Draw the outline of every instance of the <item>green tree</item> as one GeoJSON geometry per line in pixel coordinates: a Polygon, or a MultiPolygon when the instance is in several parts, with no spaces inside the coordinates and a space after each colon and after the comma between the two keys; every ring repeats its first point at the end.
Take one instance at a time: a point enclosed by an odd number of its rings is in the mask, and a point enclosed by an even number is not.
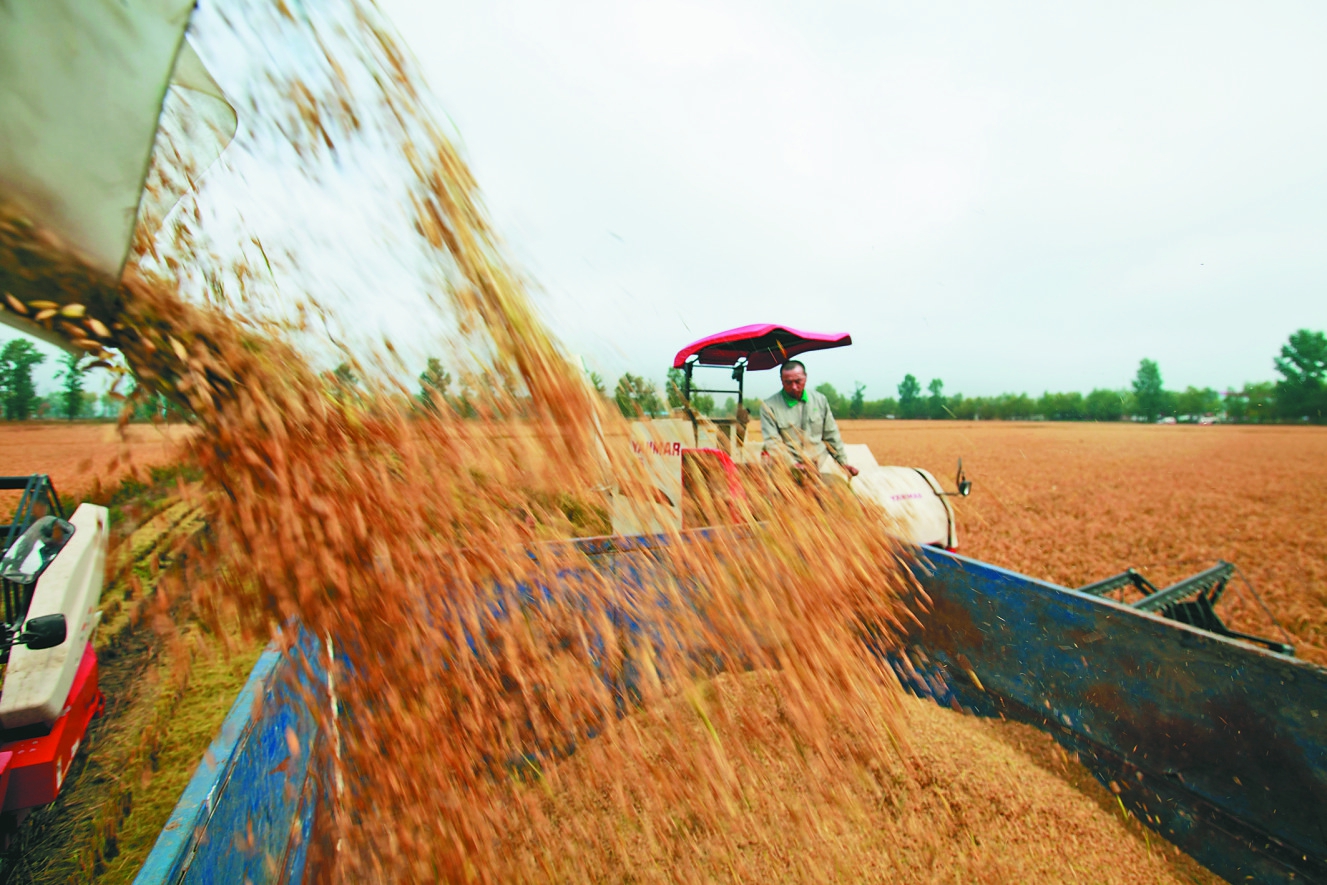
{"type": "Polygon", "coordinates": [[[1139,412],[1148,422],[1155,422],[1166,409],[1167,399],[1158,365],[1152,360],[1145,358],[1141,360],[1137,374],[1132,384],[1139,412]]]}
{"type": "Polygon", "coordinates": [[[858,382],[854,382],[854,392],[849,402],[847,411],[848,417],[853,419],[862,418],[865,405],[864,394],[865,386],[858,382]]]}
{"type": "Polygon", "coordinates": [[[0,396],[3,400],[4,416],[10,420],[20,420],[28,418],[36,409],[39,401],[32,378],[32,369],[45,361],[45,355],[41,353],[26,339],[12,339],[0,351],[0,396]]]}
{"type": "Polygon", "coordinates": [[[890,396],[879,400],[864,402],[861,417],[872,419],[882,419],[888,417],[893,417],[899,414],[899,408],[898,401],[890,396]]]}
{"type": "Polygon", "coordinates": [[[1057,421],[1080,421],[1086,417],[1086,403],[1081,393],[1075,392],[1057,393],[1045,392],[1037,402],[1037,413],[1041,415],[1048,420],[1057,421]]]}
{"type": "Polygon", "coordinates": [[[589,380],[594,391],[602,397],[607,397],[607,391],[605,383],[602,377],[599,373],[593,371],[589,373],[589,380]]]}
{"type": "Polygon", "coordinates": [[[1301,329],[1289,336],[1287,344],[1281,347],[1281,356],[1274,360],[1276,369],[1283,377],[1276,385],[1277,407],[1281,417],[1293,419],[1308,419],[1317,423],[1327,422],[1327,386],[1323,383],[1327,372],[1327,338],[1324,333],[1301,329]]]}
{"type": "MultiPolygon", "coordinates": [[[[685,375],[683,370],[675,367],[669,369],[666,376],[665,385],[666,396],[669,410],[685,406],[685,375]]],[[[696,393],[693,388],[690,398],[691,407],[698,413],[709,416],[715,415],[715,402],[712,395],[696,393]]]]}
{"type": "Polygon", "coordinates": [[[1036,403],[1025,393],[1015,395],[1006,393],[999,396],[995,405],[996,416],[1004,420],[1030,420],[1036,413],[1036,403]]]}
{"type": "Polygon", "coordinates": [[[1121,392],[1107,389],[1093,389],[1084,400],[1084,412],[1087,419],[1095,421],[1119,421],[1125,413],[1125,397],[1121,392]]]}
{"type": "Polygon", "coordinates": [[[943,395],[943,381],[937,378],[930,381],[927,388],[930,394],[927,403],[927,417],[934,419],[942,419],[947,417],[947,405],[943,395]]]}
{"type": "Polygon", "coordinates": [[[684,393],[685,375],[682,369],[674,367],[667,370],[665,382],[665,392],[669,410],[679,408],[685,405],[684,393]]]}
{"type": "Polygon", "coordinates": [[[1221,403],[1219,394],[1216,390],[1209,388],[1200,389],[1189,385],[1184,391],[1175,393],[1174,406],[1176,414],[1183,416],[1200,417],[1210,414],[1214,414],[1220,409],[1221,403]]]}
{"type": "Polygon", "coordinates": [[[898,386],[899,400],[899,413],[902,418],[915,418],[918,411],[921,387],[914,375],[908,373],[898,386]]]}
{"type": "Polygon", "coordinates": [[[335,381],[339,384],[348,387],[359,384],[359,378],[349,363],[343,361],[333,370],[332,374],[335,381]]]}
{"type": "Polygon", "coordinates": [[[444,368],[438,358],[430,357],[427,361],[425,370],[419,374],[420,391],[417,395],[417,399],[424,408],[434,412],[439,411],[448,401],[448,389],[453,378],[444,368]]]}
{"type": "Polygon", "coordinates": [[[847,402],[831,383],[826,382],[819,385],[815,388],[815,391],[825,396],[828,403],[833,414],[840,416],[846,415],[847,409],[847,402]]]}
{"type": "Polygon", "coordinates": [[[67,352],[61,360],[62,370],[56,375],[62,379],[61,404],[64,408],[65,415],[68,419],[73,420],[81,415],[84,407],[84,399],[83,395],[85,368],[80,367],[81,356],[67,352]]]}
{"type": "Polygon", "coordinates": [[[1268,423],[1281,411],[1278,407],[1276,388],[1272,382],[1261,382],[1254,384],[1246,383],[1241,391],[1228,391],[1225,396],[1225,407],[1228,419],[1241,423],[1268,423]]]}
{"type": "Polygon", "coordinates": [[[655,387],[643,378],[626,373],[619,380],[615,390],[614,399],[623,416],[630,418],[654,415],[664,410],[655,387]]]}

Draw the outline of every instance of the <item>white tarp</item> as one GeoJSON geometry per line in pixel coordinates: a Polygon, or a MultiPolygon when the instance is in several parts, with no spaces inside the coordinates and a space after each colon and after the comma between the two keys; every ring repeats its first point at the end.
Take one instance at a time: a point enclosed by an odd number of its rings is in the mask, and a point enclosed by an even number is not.
{"type": "Polygon", "coordinates": [[[892,530],[896,537],[916,544],[933,545],[954,549],[957,545],[953,511],[943,494],[939,484],[930,473],[919,468],[878,465],[868,446],[850,444],[845,446],[849,462],[860,471],[850,484],[856,494],[879,504],[893,523],[892,530]]]}
{"type": "Polygon", "coordinates": [[[214,158],[234,130],[234,115],[196,55],[183,42],[195,0],[5,0],[0,8],[0,199],[16,202],[38,225],[56,233],[94,267],[118,277],[128,252],[164,99],[174,71],[175,82],[225,109],[212,117],[228,118],[229,129],[210,157],[214,158]]]}

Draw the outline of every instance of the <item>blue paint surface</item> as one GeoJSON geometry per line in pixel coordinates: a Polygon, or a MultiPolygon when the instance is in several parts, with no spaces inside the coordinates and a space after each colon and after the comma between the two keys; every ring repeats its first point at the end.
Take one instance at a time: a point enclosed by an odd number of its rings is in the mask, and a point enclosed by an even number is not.
{"type": "Polygon", "coordinates": [[[1072,750],[1142,819],[1204,864],[1230,881],[1327,882],[1327,669],[1090,596],[950,554],[927,549],[916,571],[933,604],[895,665],[906,686],[945,705],[957,705],[982,715],[1002,715],[1037,725],[1072,750]]]}
{"type": "MultiPolygon", "coordinates": [[[[922,625],[887,652],[864,635],[864,652],[884,655],[905,687],[944,706],[1025,721],[1045,730],[1070,749],[1144,821],[1229,881],[1327,882],[1327,669],[971,560],[929,549],[920,552],[915,572],[931,600],[925,611],[916,603],[922,625]]],[[[288,655],[265,654],[200,768],[137,881],[143,885],[179,882],[211,883],[300,881],[322,782],[307,763],[318,736],[316,719],[302,699],[320,697],[322,669],[315,644],[307,640],[288,655]],[[307,750],[294,759],[286,746],[288,728],[307,750]]],[[[643,591],[642,574],[662,567],[656,548],[667,540],[634,538],[627,544],[610,541],[577,542],[591,564],[561,572],[554,586],[513,585],[496,592],[489,614],[502,619],[517,609],[589,604],[582,583],[591,570],[610,577],[617,592],[606,602],[613,626],[646,645],[674,642],[667,608],[643,591]]],[[[621,672],[604,674],[626,713],[635,702],[630,662],[621,672]]],[[[742,544],[745,532],[694,533],[693,543],[742,544]]],[[[484,644],[467,635],[466,646],[482,660],[488,655],[484,644]]],[[[563,753],[590,735],[571,736],[563,753]]]]}
{"type": "Polygon", "coordinates": [[[284,654],[271,649],[263,653],[145,863],[135,881],[136,885],[164,885],[178,883],[225,885],[300,880],[312,826],[318,782],[309,765],[318,736],[316,712],[307,708],[306,699],[323,697],[321,654],[307,635],[302,643],[284,654]],[[298,743],[298,752],[293,754],[290,734],[298,743]]]}

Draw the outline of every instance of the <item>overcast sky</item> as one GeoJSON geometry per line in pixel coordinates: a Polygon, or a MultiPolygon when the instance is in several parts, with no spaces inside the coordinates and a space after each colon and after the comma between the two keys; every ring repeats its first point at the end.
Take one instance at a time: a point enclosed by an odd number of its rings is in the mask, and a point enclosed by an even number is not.
{"type": "MultiPolygon", "coordinates": [[[[539,283],[544,311],[568,345],[612,378],[625,369],[659,378],[681,345],[715,331],[763,320],[854,335],[854,347],[810,357],[812,383],[866,384],[868,399],[892,394],[905,372],[969,395],[1127,386],[1143,356],[1158,360],[1168,387],[1234,385],[1274,377],[1271,359],[1292,330],[1327,326],[1327,7],[1310,3],[960,4],[717,2],[488,2],[462,5],[425,0],[383,2],[455,125],[495,221],[517,262],[539,283]]],[[[755,375],[756,392],[777,382],[755,375]]]]}

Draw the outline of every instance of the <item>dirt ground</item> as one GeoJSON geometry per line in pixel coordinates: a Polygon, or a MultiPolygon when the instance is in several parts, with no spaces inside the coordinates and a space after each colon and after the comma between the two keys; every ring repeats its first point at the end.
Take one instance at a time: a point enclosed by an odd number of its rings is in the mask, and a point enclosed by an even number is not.
{"type": "MultiPolygon", "coordinates": [[[[956,499],[960,553],[1066,586],[1079,586],[1135,567],[1160,587],[1224,560],[1234,563],[1291,636],[1299,657],[1327,665],[1327,472],[1327,428],[1279,426],[1207,426],[1069,423],[842,421],[845,442],[869,444],[879,463],[926,467],[950,489],[959,457],[975,487],[969,499],[956,499]]],[[[1278,639],[1279,633],[1242,580],[1233,580],[1217,612],[1235,629],[1278,639]]]]}
{"type": "Polygon", "coordinates": [[[136,424],[125,427],[122,433],[114,423],[90,422],[0,422],[0,475],[19,476],[40,472],[48,474],[59,494],[77,496],[89,490],[95,480],[100,480],[103,487],[112,487],[131,469],[168,463],[174,460],[174,452],[192,430],[186,425],[164,425],[136,424]]]}

